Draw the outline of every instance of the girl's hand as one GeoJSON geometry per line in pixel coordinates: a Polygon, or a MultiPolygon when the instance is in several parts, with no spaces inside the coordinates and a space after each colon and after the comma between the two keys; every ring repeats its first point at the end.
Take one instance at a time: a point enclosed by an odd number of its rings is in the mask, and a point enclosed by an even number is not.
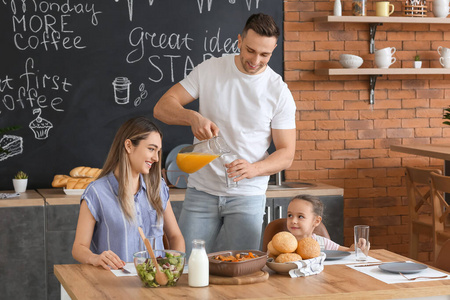
{"type": "MultiPolygon", "coordinates": [[[[366,239],[360,238],[358,242],[358,248],[359,248],[367,255],[368,252],[370,248],[370,242],[365,240],[366,239]]],[[[349,249],[349,251],[353,251],[355,250],[355,246],[356,245],[352,244],[349,249]]]]}
{"type": "Polygon", "coordinates": [[[113,251],[109,250],[105,251],[98,255],[95,255],[93,261],[90,263],[95,266],[101,266],[105,269],[108,270],[111,268],[116,270],[125,266],[125,264],[113,251]]]}

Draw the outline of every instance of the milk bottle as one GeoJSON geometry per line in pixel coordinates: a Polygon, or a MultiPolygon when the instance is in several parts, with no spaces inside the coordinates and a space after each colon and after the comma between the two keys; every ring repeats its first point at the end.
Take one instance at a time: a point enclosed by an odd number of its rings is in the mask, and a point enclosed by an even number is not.
{"type": "Polygon", "coordinates": [[[205,249],[205,241],[196,239],[192,241],[192,250],[189,258],[188,265],[188,282],[189,286],[194,287],[204,287],[209,285],[209,261],[205,249]]]}

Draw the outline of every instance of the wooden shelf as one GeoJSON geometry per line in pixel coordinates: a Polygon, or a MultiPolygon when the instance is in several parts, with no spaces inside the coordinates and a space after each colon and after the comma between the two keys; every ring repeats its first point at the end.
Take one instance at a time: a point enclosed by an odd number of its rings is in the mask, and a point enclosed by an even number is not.
{"type": "Polygon", "coordinates": [[[315,74],[320,75],[437,75],[441,74],[446,75],[450,75],[450,69],[442,68],[418,68],[420,69],[412,68],[389,68],[385,69],[379,68],[363,68],[355,69],[339,68],[334,69],[321,69],[315,70],[315,74]]]}
{"type": "Polygon", "coordinates": [[[450,24],[450,18],[425,17],[409,17],[405,16],[401,17],[389,17],[367,16],[326,16],[322,17],[313,18],[315,22],[340,22],[363,23],[413,23],[436,24],[450,24]]]}

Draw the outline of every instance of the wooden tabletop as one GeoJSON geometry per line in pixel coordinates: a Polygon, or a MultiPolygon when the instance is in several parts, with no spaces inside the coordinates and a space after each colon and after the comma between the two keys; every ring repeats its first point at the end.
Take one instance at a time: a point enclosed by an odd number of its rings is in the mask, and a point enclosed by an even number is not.
{"type": "MultiPolygon", "coordinates": [[[[44,198],[39,193],[34,190],[26,190],[26,192],[20,193],[20,195],[16,197],[3,199],[0,199],[0,207],[14,207],[37,206],[44,206],[44,198]]],[[[7,190],[5,191],[0,191],[0,193],[6,193],[10,194],[16,192],[13,190],[7,190]]]]}
{"type": "MultiPolygon", "coordinates": [[[[138,277],[117,277],[110,271],[88,265],[54,265],[54,273],[69,295],[74,299],[177,299],[181,298],[188,299],[290,299],[306,297],[310,299],[364,299],[384,299],[448,295],[450,291],[450,280],[388,284],[343,265],[327,265],[321,273],[312,276],[297,278],[291,278],[287,275],[274,274],[271,270],[269,279],[265,282],[245,285],[217,285],[211,284],[207,287],[201,288],[192,288],[188,286],[187,275],[182,275],[176,287],[162,288],[144,288],[138,277]]],[[[385,261],[403,261],[409,259],[386,250],[370,250],[370,256],[385,261]]]]}
{"type": "Polygon", "coordinates": [[[416,145],[391,145],[390,148],[393,152],[394,151],[411,154],[416,155],[431,157],[446,160],[450,160],[450,144],[418,144],[416,145]]]}

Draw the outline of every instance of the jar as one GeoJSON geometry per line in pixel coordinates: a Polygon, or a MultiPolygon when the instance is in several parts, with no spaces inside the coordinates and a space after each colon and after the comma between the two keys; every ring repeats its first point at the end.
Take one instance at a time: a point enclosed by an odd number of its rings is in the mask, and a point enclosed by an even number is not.
{"type": "Polygon", "coordinates": [[[189,286],[194,287],[204,287],[209,285],[209,262],[208,257],[206,253],[205,247],[205,243],[203,240],[195,239],[192,242],[192,250],[188,262],[188,282],[189,286]]]}
{"type": "Polygon", "coordinates": [[[352,5],[352,12],[354,16],[366,16],[367,14],[367,0],[353,0],[352,5]]]}

